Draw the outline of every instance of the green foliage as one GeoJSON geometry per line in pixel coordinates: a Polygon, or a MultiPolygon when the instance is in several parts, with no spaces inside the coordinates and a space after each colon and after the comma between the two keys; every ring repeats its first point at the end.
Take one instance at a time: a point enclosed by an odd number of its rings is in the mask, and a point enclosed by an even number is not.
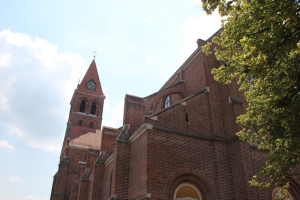
{"type": "MultiPolygon", "coordinates": [[[[266,187],[273,183],[277,184],[281,182],[286,178],[292,176],[294,167],[300,163],[300,5],[299,0],[234,0],[230,1],[222,0],[202,0],[204,10],[209,14],[218,9],[219,13],[225,18],[224,22],[224,30],[220,36],[213,39],[213,41],[218,47],[214,49],[216,54],[217,59],[226,63],[217,69],[212,69],[216,80],[227,84],[237,79],[249,105],[246,113],[237,118],[238,123],[242,124],[243,129],[236,134],[242,139],[250,143],[258,144],[260,149],[268,150],[271,155],[266,164],[258,176],[254,176],[250,183],[255,186],[266,187]]],[[[211,44],[203,48],[207,54],[211,44]]]]}

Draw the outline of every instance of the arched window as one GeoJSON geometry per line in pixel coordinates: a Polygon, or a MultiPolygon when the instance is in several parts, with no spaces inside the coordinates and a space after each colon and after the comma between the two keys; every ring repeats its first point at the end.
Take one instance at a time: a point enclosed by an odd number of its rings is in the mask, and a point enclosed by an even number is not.
{"type": "Polygon", "coordinates": [[[84,121],[80,120],[78,122],[78,126],[82,126],[83,122],[84,121]]]}
{"type": "Polygon", "coordinates": [[[174,193],[173,198],[175,200],[202,200],[202,195],[195,185],[188,183],[181,183],[176,189],[174,193]]]}
{"type": "MultiPolygon", "coordinates": [[[[277,187],[273,190],[272,195],[272,200],[275,200],[279,198],[279,197],[283,197],[281,195],[283,194],[282,191],[283,188],[281,187],[277,187]]],[[[287,195],[285,199],[286,200],[294,200],[294,199],[291,194],[287,191],[287,195]]]]}
{"type": "Polygon", "coordinates": [[[186,113],[185,118],[185,123],[188,124],[189,124],[189,118],[188,113],[186,113]]]}
{"type": "Polygon", "coordinates": [[[93,115],[97,114],[96,113],[96,103],[92,103],[91,108],[90,114],[91,113],[93,115]]]}
{"type": "Polygon", "coordinates": [[[83,113],[85,112],[85,108],[86,102],[85,100],[82,100],[80,104],[80,108],[79,111],[83,113]]]}
{"type": "Polygon", "coordinates": [[[168,96],[165,98],[164,107],[165,108],[166,108],[170,106],[170,96],[168,96]]]}
{"type": "Polygon", "coordinates": [[[89,128],[94,128],[94,123],[92,122],[90,122],[89,128]]]}

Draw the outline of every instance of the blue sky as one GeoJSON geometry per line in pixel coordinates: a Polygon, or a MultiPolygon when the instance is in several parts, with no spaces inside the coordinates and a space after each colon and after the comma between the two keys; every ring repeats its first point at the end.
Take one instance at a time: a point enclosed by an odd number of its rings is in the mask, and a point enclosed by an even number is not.
{"type": "Polygon", "coordinates": [[[202,10],[200,0],[154,0],[150,1],[138,0],[112,0],[108,1],[98,0],[53,0],[49,1],[43,0],[0,0],[0,126],[0,157],[1,161],[0,170],[0,200],[40,200],[49,199],[52,185],[52,178],[57,170],[58,161],[69,111],[69,103],[78,82],[84,75],[93,58],[93,51],[97,50],[96,57],[96,62],[103,90],[106,96],[103,120],[103,125],[107,126],[118,127],[122,125],[123,100],[126,93],[142,97],[146,96],[158,90],[197,47],[196,42],[197,38],[206,39],[220,28],[220,18],[216,13],[208,17],[202,10]]]}

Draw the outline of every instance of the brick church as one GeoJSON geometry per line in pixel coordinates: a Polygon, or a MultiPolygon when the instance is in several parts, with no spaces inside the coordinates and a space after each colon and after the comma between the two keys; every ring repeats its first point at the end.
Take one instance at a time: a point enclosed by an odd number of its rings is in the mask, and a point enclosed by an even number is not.
{"type": "MultiPolygon", "coordinates": [[[[239,128],[235,121],[236,117],[244,112],[247,104],[236,83],[225,85],[216,82],[211,73],[211,69],[220,66],[214,55],[207,56],[201,51],[201,47],[214,36],[220,34],[221,29],[206,41],[198,39],[197,43],[198,47],[192,54],[166,82],[159,91],[144,98],[130,95],[125,96],[123,119],[123,126],[114,128],[103,126],[102,131],[102,118],[105,96],[102,90],[95,61],[91,63],[83,79],[73,94],[68,123],[61,152],[58,170],[54,177],[51,195],[51,200],[128,200],[156,199],[165,200],[169,199],[188,200],[263,200],[274,199],[280,188],[275,186],[268,189],[261,189],[250,187],[248,181],[263,165],[269,153],[257,149],[257,146],[247,144],[239,139],[235,134],[239,128]]],[[[300,200],[300,181],[296,179],[290,179],[290,186],[287,200],[300,200]]]]}

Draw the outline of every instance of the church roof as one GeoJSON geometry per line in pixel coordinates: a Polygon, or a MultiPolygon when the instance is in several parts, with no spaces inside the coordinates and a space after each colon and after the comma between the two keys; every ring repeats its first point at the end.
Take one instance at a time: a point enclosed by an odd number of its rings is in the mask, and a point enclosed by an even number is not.
{"type": "Polygon", "coordinates": [[[78,88],[78,90],[83,91],[85,92],[99,95],[104,96],[101,85],[97,69],[96,65],[95,60],[93,60],[88,69],[83,79],[79,85],[78,88]],[[95,84],[95,88],[91,87],[89,89],[88,85],[89,83],[93,83],[95,84]]]}
{"type": "Polygon", "coordinates": [[[99,130],[97,130],[96,133],[92,132],[89,132],[85,134],[71,140],[69,144],[70,145],[74,146],[87,148],[92,149],[100,150],[101,131],[99,130]]]}

